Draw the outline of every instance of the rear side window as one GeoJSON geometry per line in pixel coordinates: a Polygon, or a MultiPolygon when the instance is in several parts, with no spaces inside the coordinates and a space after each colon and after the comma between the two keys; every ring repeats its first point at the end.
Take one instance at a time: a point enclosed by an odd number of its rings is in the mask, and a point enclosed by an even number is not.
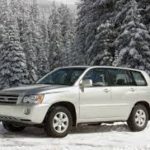
{"type": "Polygon", "coordinates": [[[132,71],[132,74],[134,78],[135,82],[137,86],[147,86],[147,83],[145,79],[141,73],[136,71],[132,71]]]}
{"type": "Polygon", "coordinates": [[[108,70],[110,77],[110,82],[111,86],[124,86],[133,85],[134,84],[132,78],[132,77],[128,71],[127,70],[117,69],[108,69],[108,70]]]}

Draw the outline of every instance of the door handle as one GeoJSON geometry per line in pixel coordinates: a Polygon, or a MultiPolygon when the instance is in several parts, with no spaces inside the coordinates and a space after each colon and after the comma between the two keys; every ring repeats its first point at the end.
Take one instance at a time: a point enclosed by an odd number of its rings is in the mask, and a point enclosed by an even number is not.
{"type": "Polygon", "coordinates": [[[130,88],[130,91],[134,92],[136,90],[134,88],[130,88]]]}
{"type": "Polygon", "coordinates": [[[104,92],[107,93],[111,90],[108,89],[104,89],[104,92]]]}

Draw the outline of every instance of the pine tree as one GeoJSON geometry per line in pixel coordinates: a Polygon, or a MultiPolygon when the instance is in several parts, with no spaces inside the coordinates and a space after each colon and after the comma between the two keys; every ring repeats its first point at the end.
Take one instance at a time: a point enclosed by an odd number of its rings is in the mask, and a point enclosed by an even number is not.
{"type": "Polygon", "coordinates": [[[137,0],[139,9],[140,9],[140,15],[141,13],[143,23],[146,25],[149,31],[150,34],[150,1],[148,0],[144,0],[140,1],[142,0],[137,0]]]}
{"type": "MultiPolygon", "coordinates": [[[[19,47],[20,51],[23,51],[23,56],[25,53],[25,61],[28,73],[28,81],[33,84],[37,79],[37,78],[42,76],[54,68],[59,66],[66,65],[72,63],[72,51],[71,49],[74,38],[74,21],[73,23],[74,18],[70,12],[70,10],[65,6],[60,6],[60,9],[53,5],[52,13],[54,16],[50,14],[49,20],[49,24],[47,20],[47,16],[40,16],[41,10],[38,5],[37,0],[0,0],[0,53],[5,51],[1,51],[1,47],[8,49],[4,43],[17,43],[14,47],[19,47]],[[8,32],[15,32],[16,35],[14,36],[15,42],[11,41],[7,36],[8,32]],[[11,16],[13,18],[10,20],[11,16]],[[50,68],[48,67],[50,63],[50,68]]],[[[0,57],[0,65],[3,66],[3,58],[0,57]]],[[[9,86],[14,86],[7,83],[5,83],[9,86]]],[[[10,62],[12,59],[10,57],[10,62]]]]}
{"type": "Polygon", "coordinates": [[[42,45],[42,49],[39,50],[38,59],[40,61],[37,62],[38,68],[38,77],[40,78],[47,74],[49,71],[49,65],[48,60],[45,49],[44,50],[44,45],[42,45]]]}
{"type": "Polygon", "coordinates": [[[23,40],[22,45],[23,45],[26,58],[27,62],[27,67],[29,74],[29,81],[30,83],[34,83],[37,79],[38,78],[37,75],[37,68],[36,64],[37,58],[35,47],[34,48],[33,43],[32,30],[31,32],[30,27],[27,27],[27,29],[25,33],[23,35],[23,40]]]}
{"type": "MultiPolygon", "coordinates": [[[[80,52],[81,57],[84,58],[84,63],[89,65],[92,64],[105,64],[106,60],[102,63],[97,59],[100,59],[105,55],[109,56],[110,62],[112,61],[112,56],[114,52],[110,52],[110,48],[106,50],[106,46],[107,44],[105,42],[99,43],[100,33],[101,35],[103,34],[100,28],[101,27],[105,24],[106,24],[107,26],[107,22],[112,23],[114,22],[112,21],[111,21],[114,16],[114,1],[108,0],[103,1],[99,0],[92,0],[94,1],[86,0],[82,0],[81,4],[79,6],[79,11],[77,23],[77,27],[76,44],[77,50],[79,54],[80,52]],[[102,49],[105,47],[105,50],[102,49]],[[94,57],[97,56],[97,58],[94,57]],[[109,51],[109,54],[106,53],[108,53],[109,51]]],[[[112,41],[112,39],[110,39],[109,40],[109,35],[107,36],[108,35],[104,36],[103,37],[103,41],[112,41]]],[[[108,27],[108,25],[107,27],[111,35],[112,30],[114,25],[113,24],[108,27]]],[[[105,32],[107,32],[108,33],[106,28],[105,32]]],[[[110,38],[114,37],[112,36],[110,37],[110,38]]]]}
{"type": "Polygon", "coordinates": [[[119,0],[114,3],[115,15],[114,22],[115,20],[115,25],[118,29],[119,31],[120,29],[120,27],[123,23],[124,19],[126,16],[126,14],[129,9],[129,0],[119,0]]]}
{"type": "Polygon", "coordinates": [[[76,32],[75,47],[75,51],[77,51],[77,54],[75,54],[76,58],[76,60],[75,64],[87,64],[86,59],[87,46],[91,44],[89,43],[87,43],[88,32],[89,34],[93,34],[94,31],[95,29],[94,27],[91,27],[91,30],[94,30],[90,31],[88,27],[90,26],[90,23],[92,23],[94,18],[90,16],[93,14],[91,13],[92,9],[89,8],[93,6],[93,1],[89,0],[81,0],[80,4],[78,6],[78,10],[77,27],[76,32]]]}
{"type": "Polygon", "coordinates": [[[117,66],[123,66],[140,69],[147,70],[145,71],[149,72],[150,64],[150,36],[146,27],[143,23],[141,23],[142,18],[139,11],[137,2],[134,0],[130,0],[132,1],[128,2],[128,6],[129,10],[127,11],[126,16],[123,21],[123,25],[121,27],[121,32],[115,42],[116,44],[116,59],[114,64],[117,66]]]}
{"type": "Polygon", "coordinates": [[[44,13],[42,13],[42,16],[40,26],[40,39],[41,37],[40,42],[41,48],[39,50],[37,58],[38,62],[37,60],[38,72],[38,76],[39,78],[43,76],[49,72],[49,68],[48,55],[49,54],[48,51],[49,47],[48,30],[47,21],[44,13]]]}
{"type": "Polygon", "coordinates": [[[0,84],[1,88],[12,87],[17,86],[28,83],[27,76],[27,70],[25,57],[21,44],[20,45],[18,30],[16,21],[12,18],[14,17],[9,14],[9,15],[11,19],[8,19],[7,26],[5,26],[4,30],[3,43],[1,47],[0,48],[0,55],[1,53],[0,62],[0,84]]]}
{"type": "Polygon", "coordinates": [[[53,4],[52,13],[49,18],[48,26],[49,40],[49,59],[48,57],[49,62],[50,70],[53,70],[54,68],[62,66],[62,62],[63,48],[63,42],[61,32],[60,15],[56,6],[54,2],[53,4]]]}
{"type": "Polygon", "coordinates": [[[89,64],[92,65],[112,65],[112,63],[114,59],[114,49],[113,42],[116,37],[115,30],[114,26],[113,26],[112,22],[108,21],[106,23],[102,23],[97,29],[97,33],[95,37],[95,39],[88,51],[88,55],[89,54],[87,57],[89,58],[89,64]]]}
{"type": "Polygon", "coordinates": [[[37,2],[36,0],[32,0],[32,2],[29,8],[28,9],[29,12],[27,20],[25,20],[23,30],[24,31],[22,37],[22,42],[26,56],[27,62],[27,66],[29,74],[29,79],[30,83],[34,83],[38,78],[38,71],[37,67],[38,63],[38,54],[40,53],[39,51],[41,48],[41,40],[39,28],[39,23],[38,19],[39,15],[37,2]]]}
{"type": "MultiPolygon", "coordinates": [[[[26,59],[27,67],[29,74],[28,79],[30,83],[34,83],[37,79],[37,55],[38,51],[36,47],[36,41],[38,44],[37,36],[39,39],[39,35],[37,35],[37,27],[35,23],[36,12],[35,10],[37,9],[37,5],[36,1],[32,0],[29,4],[29,1],[17,0],[11,0],[9,5],[12,12],[12,13],[16,19],[17,20],[19,32],[20,42],[23,48],[25,55],[26,59]]],[[[37,18],[36,19],[37,21],[37,18]]]]}
{"type": "Polygon", "coordinates": [[[34,22],[34,23],[38,23],[39,15],[39,8],[37,0],[32,0],[31,3],[32,1],[31,6],[30,12],[32,17],[32,18],[34,22]]]}
{"type": "Polygon", "coordinates": [[[63,40],[62,38],[63,46],[63,54],[62,58],[63,62],[62,63],[64,66],[69,65],[72,63],[72,49],[74,41],[75,29],[74,20],[75,20],[73,15],[67,5],[61,4],[59,8],[58,7],[58,11],[60,15],[60,19],[61,33],[63,40]]]}
{"type": "Polygon", "coordinates": [[[6,0],[0,0],[0,24],[1,24],[5,26],[6,25],[8,20],[7,21],[9,8],[8,5],[8,1],[6,0]]]}

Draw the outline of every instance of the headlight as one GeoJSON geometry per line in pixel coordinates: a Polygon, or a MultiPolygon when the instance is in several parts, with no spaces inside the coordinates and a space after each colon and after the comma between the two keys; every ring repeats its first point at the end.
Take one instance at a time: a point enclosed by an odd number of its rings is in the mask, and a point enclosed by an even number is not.
{"type": "Polygon", "coordinates": [[[23,103],[28,103],[37,104],[41,104],[43,102],[44,96],[45,95],[32,95],[28,96],[25,96],[23,99],[23,103]]]}

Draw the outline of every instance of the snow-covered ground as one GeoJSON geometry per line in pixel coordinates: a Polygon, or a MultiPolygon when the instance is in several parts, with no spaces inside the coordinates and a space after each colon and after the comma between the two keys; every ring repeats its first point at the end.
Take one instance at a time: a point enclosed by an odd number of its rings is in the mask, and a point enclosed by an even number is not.
{"type": "Polygon", "coordinates": [[[131,150],[129,149],[136,150],[149,150],[150,148],[150,122],[148,126],[144,131],[136,133],[130,132],[126,124],[122,123],[118,123],[116,124],[103,124],[100,126],[83,126],[73,130],[67,137],[61,139],[51,138],[47,138],[44,133],[45,132],[41,129],[33,128],[26,128],[23,132],[19,133],[12,133],[7,131],[3,129],[2,125],[0,123],[0,150],[108,150],[106,149],[115,150],[131,150]]]}

